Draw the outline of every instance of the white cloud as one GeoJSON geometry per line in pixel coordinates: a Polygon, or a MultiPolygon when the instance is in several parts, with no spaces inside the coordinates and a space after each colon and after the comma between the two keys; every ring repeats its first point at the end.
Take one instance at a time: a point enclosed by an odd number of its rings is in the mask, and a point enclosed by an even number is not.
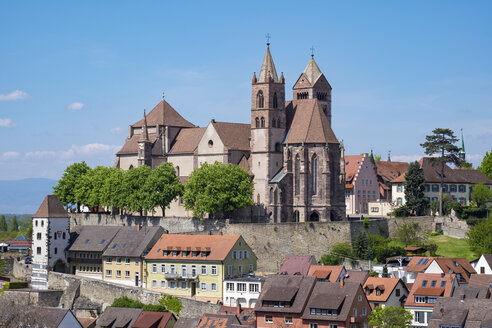
{"type": "Polygon", "coordinates": [[[0,127],[4,127],[8,128],[16,126],[15,125],[15,123],[11,120],[13,119],[7,118],[4,119],[0,118],[0,127]]]}
{"type": "Polygon", "coordinates": [[[109,130],[111,134],[118,134],[122,132],[122,129],[119,127],[113,127],[115,128],[110,128],[110,130],[109,130]]]}
{"type": "Polygon", "coordinates": [[[75,110],[81,110],[84,106],[84,104],[80,102],[75,102],[67,106],[68,109],[75,110]]]}
{"type": "Polygon", "coordinates": [[[401,162],[412,162],[420,160],[420,159],[425,156],[419,155],[391,155],[391,159],[392,161],[401,162]]]}
{"type": "Polygon", "coordinates": [[[8,94],[0,94],[0,101],[8,101],[15,100],[31,98],[29,97],[31,96],[27,93],[19,90],[14,90],[14,91],[8,94]]]}
{"type": "Polygon", "coordinates": [[[18,152],[10,151],[12,152],[5,152],[2,154],[2,158],[5,159],[11,159],[19,157],[21,154],[18,152]]]}
{"type": "Polygon", "coordinates": [[[25,153],[25,156],[31,158],[37,158],[39,159],[44,158],[71,159],[80,156],[89,157],[93,157],[101,155],[108,154],[114,155],[121,147],[116,145],[108,145],[97,143],[94,143],[81,146],[74,145],[67,150],[61,151],[39,151],[29,152],[25,153]]]}

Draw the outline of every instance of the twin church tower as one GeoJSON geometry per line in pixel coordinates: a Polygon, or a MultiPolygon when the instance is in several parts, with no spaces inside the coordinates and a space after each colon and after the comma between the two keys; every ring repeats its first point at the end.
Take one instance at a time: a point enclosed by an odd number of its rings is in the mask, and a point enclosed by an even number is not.
{"type": "MultiPolygon", "coordinates": [[[[185,182],[190,173],[202,163],[217,161],[239,165],[251,173],[255,186],[253,198],[255,204],[250,211],[254,220],[270,222],[297,222],[343,220],[345,216],[345,181],[343,149],[331,128],[331,86],[312,57],[293,87],[293,100],[286,101],[284,75],[278,76],[270,50],[269,43],[258,75],[252,74],[251,124],[232,123],[211,121],[207,127],[198,127],[182,118],[164,99],[141,120],[129,127],[129,134],[124,146],[117,154],[116,166],[125,169],[130,169],[135,166],[148,165],[153,168],[166,161],[172,162],[181,180],[185,182]]],[[[165,215],[190,216],[176,200],[165,215]]]]}

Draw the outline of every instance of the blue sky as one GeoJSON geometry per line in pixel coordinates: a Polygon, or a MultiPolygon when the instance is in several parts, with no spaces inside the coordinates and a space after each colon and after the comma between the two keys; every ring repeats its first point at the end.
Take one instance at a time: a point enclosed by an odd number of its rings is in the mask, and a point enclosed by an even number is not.
{"type": "Polygon", "coordinates": [[[492,2],[488,1],[383,1],[271,1],[165,1],[5,1],[0,4],[0,180],[41,177],[58,179],[67,165],[84,159],[92,166],[114,164],[114,154],[124,142],[129,124],[140,120],[144,108],[151,110],[165,91],[167,101],[187,119],[203,127],[213,118],[219,121],[249,122],[252,72],[259,70],[265,50],[265,34],[271,34],[271,50],[278,72],[285,72],[287,98],[291,100],[292,86],[310,59],[310,48],[314,45],[316,61],[333,87],[333,129],[340,140],[344,140],[347,155],[371,151],[386,158],[389,149],[393,160],[412,160],[424,155],[419,143],[436,127],[449,127],[458,134],[463,127],[468,158],[476,166],[486,152],[492,150],[492,2]]]}

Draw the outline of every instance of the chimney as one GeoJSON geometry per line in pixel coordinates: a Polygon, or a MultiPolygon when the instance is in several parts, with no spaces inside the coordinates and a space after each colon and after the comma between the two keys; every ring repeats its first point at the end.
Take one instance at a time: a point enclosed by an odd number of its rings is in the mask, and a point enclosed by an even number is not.
{"type": "Polygon", "coordinates": [[[340,282],[340,287],[343,288],[344,286],[344,279],[341,279],[340,282]]]}
{"type": "Polygon", "coordinates": [[[241,311],[241,306],[238,301],[236,309],[236,314],[239,318],[241,311]]]}
{"type": "Polygon", "coordinates": [[[141,226],[140,222],[137,226],[137,231],[140,231],[141,230],[141,226]]]}

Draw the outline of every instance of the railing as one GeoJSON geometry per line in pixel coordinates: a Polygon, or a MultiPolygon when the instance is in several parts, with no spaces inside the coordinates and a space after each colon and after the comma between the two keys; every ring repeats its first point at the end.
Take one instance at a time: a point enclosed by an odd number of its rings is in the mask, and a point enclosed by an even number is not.
{"type": "Polygon", "coordinates": [[[197,279],[197,274],[194,275],[190,274],[185,274],[185,275],[177,273],[165,273],[165,278],[169,280],[178,279],[186,279],[193,280],[197,279]]]}

